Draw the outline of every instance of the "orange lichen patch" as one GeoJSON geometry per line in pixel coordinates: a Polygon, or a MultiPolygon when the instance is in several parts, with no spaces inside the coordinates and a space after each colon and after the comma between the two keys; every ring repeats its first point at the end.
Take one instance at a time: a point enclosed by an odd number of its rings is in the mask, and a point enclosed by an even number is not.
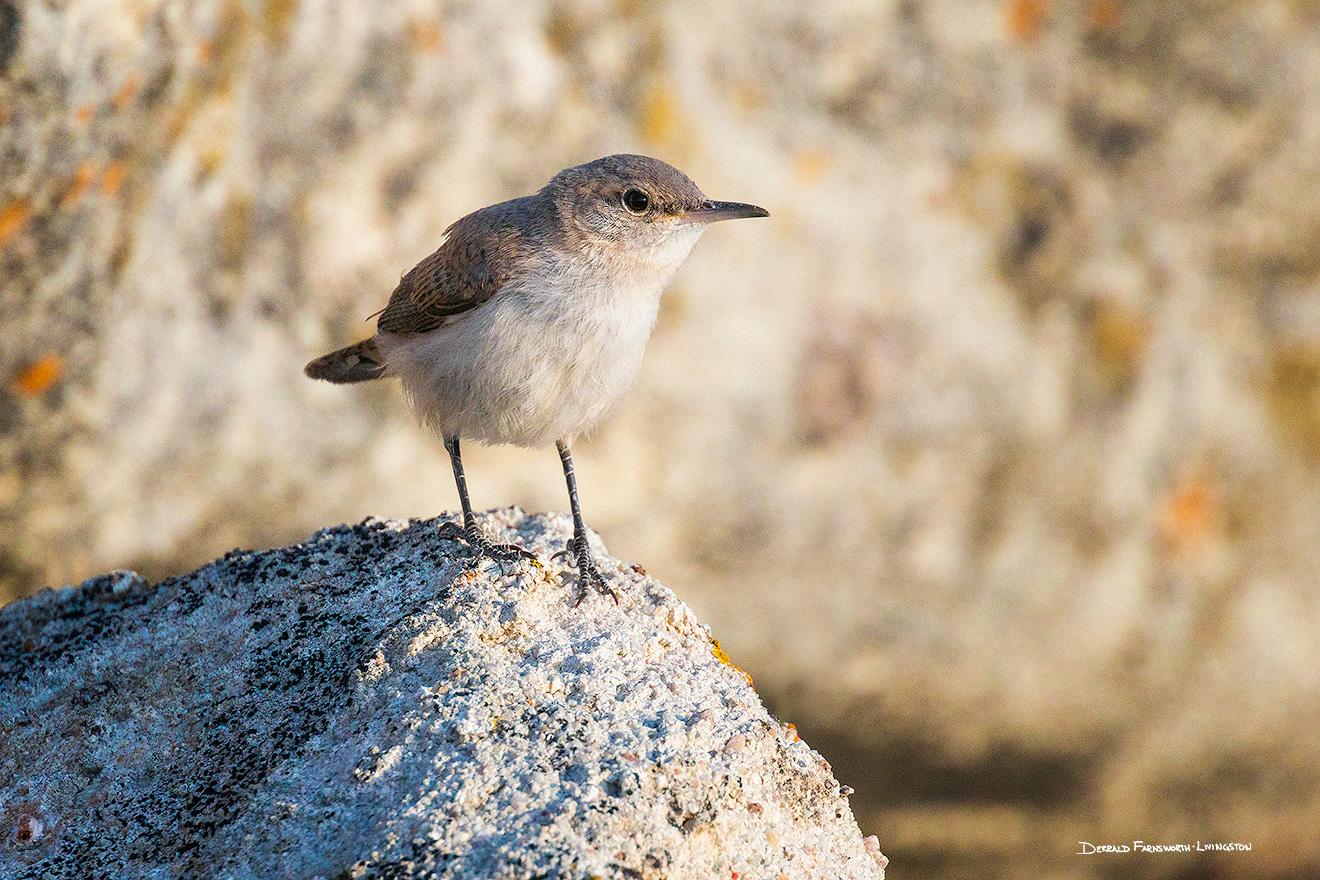
{"type": "Polygon", "coordinates": [[[1012,36],[1020,40],[1029,41],[1037,37],[1041,29],[1047,9],[1047,0],[1009,0],[1005,10],[1007,29],[1012,36]]]}
{"type": "Polygon", "coordinates": [[[225,145],[213,144],[201,153],[199,165],[204,175],[211,175],[218,171],[223,165],[226,158],[225,145]]]}
{"type": "Polygon", "coordinates": [[[230,270],[237,270],[241,265],[251,238],[251,228],[252,200],[251,196],[243,193],[234,193],[227,201],[219,216],[216,243],[220,267],[230,270]]]}
{"type": "Polygon", "coordinates": [[[139,90],[139,82],[136,76],[129,76],[117,92],[113,100],[115,108],[120,111],[124,111],[131,105],[139,90]]]}
{"type": "Polygon", "coordinates": [[[77,107],[74,112],[74,117],[77,122],[85,124],[89,122],[94,116],[95,112],[94,106],[90,104],[84,104],[77,107]]]}
{"type": "Polygon", "coordinates": [[[733,103],[741,110],[745,112],[755,112],[763,109],[768,100],[764,87],[758,82],[744,80],[738,82],[733,89],[733,103]]]}
{"type": "Polygon", "coordinates": [[[1271,356],[1267,396],[1271,413],[1300,452],[1313,459],[1320,459],[1320,347],[1296,343],[1282,346],[1271,356]]]}
{"type": "Polygon", "coordinates": [[[745,678],[749,686],[753,686],[752,677],[745,671],[733,663],[731,659],[722,648],[718,640],[711,638],[712,651],[717,660],[733,669],[745,678]]]}
{"type": "Polygon", "coordinates": [[[1160,524],[1162,536],[1169,545],[1179,552],[1188,552],[1202,548],[1212,539],[1223,532],[1225,516],[1219,488],[1202,468],[1194,471],[1173,486],[1163,501],[1160,524]]]}
{"type": "Polygon", "coordinates": [[[93,161],[89,160],[83,163],[75,173],[72,182],[61,198],[58,205],[60,209],[68,209],[77,204],[88,189],[96,175],[97,167],[93,161]]]}
{"type": "Polygon", "coordinates": [[[1149,346],[1151,330],[1148,320],[1140,313],[1116,302],[1106,300],[1098,302],[1091,325],[1094,350],[1105,381],[1112,391],[1120,390],[1134,379],[1149,346]]]}
{"type": "Polygon", "coordinates": [[[124,162],[116,160],[106,166],[101,182],[101,190],[104,195],[113,196],[118,193],[124,181],[126,173],[126,167],[124,162]]]}
{"type": "Polygon", "coordinates": [[[721,662],[727,665],[733,665],[731,659],[723,649],[717,639],[712,638],[712,650],[715,657],[721,662]]]}
{"type": "Polygon", "coordinates": [[[290,24],[298,9],[298,0],[267,0],[263,11],[262,24],[263,33],[268,40],[273,43],[282,43],[287,35],[290,24]]]}
{"type": "Polygon", "coordinates": [[[166,125],[165,136],[166,142],[171,144],[177,141],[197,113],[200,103],[201,88],[193,82],[175,106],[166,125]]]}
{"type": "Polygon", "coordinates": [[[643,99],[640,117],[640,137],[651,144],[670,140],[678,129],[678,111],[676,101],[671,89],[664,85],[656,85],[647,91],[643,99]]]}
{"type": "Polygon", "coordinates": [[[62,377],[64,370],[64,361],[60,356],[52,353],[46,355],[18,372],[11,380],[9,387],[10,391],[17,396],[31,398],[39,396],[51,388],[62,377]]]}
{"type": "Polygon", "coordinates": [[[436,54],[443,51],[445,43],[444,34],[438,22],[432,20],[416,18],[409,22],[409,34],[415,48],[419,51],[431,54],[436,54]]]}
{"type": "Polygon", "coordinates": [[[29,199],[20,198],[11,201],[0,210],[0,248],[4,245],[9,238],[25,223],[30,213],[31,204],[29,199]]]}
{"type": "Polygon", "coordinates": [[[819,182],[826,174],[834,161],[828,150],[822,147],[800,151],[794,156],[793,167],[795,178],[804,183],[811,184],[819,182]]]}
{"type": "Polygon", "coordinates": [[[1119,26],[1122,13],[1122,8],[1119,0],[1094,0],[1090,4],[1087,11],[1087,24],[1091,31],[1106,33],[1114,31],[1119,26]]]}
{"type": "Polygon", "coordinates": [[[794,724],[790,722],[786,722],[784,725],[785,730],[789,736],[793,741],[798,741],[800,737],[794,724]]]}

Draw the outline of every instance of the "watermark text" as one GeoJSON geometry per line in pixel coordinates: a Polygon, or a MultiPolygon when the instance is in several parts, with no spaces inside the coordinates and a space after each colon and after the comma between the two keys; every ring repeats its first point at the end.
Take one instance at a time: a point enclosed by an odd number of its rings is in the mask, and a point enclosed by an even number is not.
{"type": "Polygon", "coordinates": [[[1080,840],[1078,855],[1089,855],[1101,853],[1124,853],[1139,852],[1152,853],[1175,852],[1183,853],[1202,852],[1251,851],[1252,847],[1251,843],[1231,842],[1203,842],[1198,840],[1193,843],[1153,843],[1137,840],[1129,844],[1095,844],[1080,840]]]}

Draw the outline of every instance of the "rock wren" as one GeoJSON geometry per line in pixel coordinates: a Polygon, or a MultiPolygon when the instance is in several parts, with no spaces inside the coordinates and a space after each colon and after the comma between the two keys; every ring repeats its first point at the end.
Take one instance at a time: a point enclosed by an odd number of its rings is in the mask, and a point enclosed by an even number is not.
{"type": "Polygon", "coordinates": [[[597,425],[634,381],[657,314],[661,292],[711,221],[769,216],[755,205],[709,200],[687,176],[664,162],[642,156],[617,154],[559,172],[538,193],[483,208],[453,222],[439,248],[404,275],[378,319],[375,336],[311,361],[304,370],[308,376],[343,384],[397,375],[418,418],[442,437],[450,457],[463,513],[464,536],[474,552],[501,561],[533,556],[521,546],[491,543],[477,527],[469,499],[459,449],[460,437],[536,448],[556,442],[564,471],[575,529],[570,545],[582,585],[606,589],[590,553],[570,455],[572,439],[597,425]]]}

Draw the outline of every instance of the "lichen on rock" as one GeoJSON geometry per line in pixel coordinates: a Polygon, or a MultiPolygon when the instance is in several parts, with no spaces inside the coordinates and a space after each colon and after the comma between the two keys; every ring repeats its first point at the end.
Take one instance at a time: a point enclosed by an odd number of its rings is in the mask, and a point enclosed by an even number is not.
{"type": "Polygon", "coordinates": [[[20,878],[113,877],[762,877],[879,878],[885,864],[874,838],[862,838],[839,784],[822,758],[766,712],[744,675],[718,657],[709,633],[666,587],[612,561],[604,570],[620,601],[592,593],[578,606],[575,577],[555,570],[552,558],[572,533],[569,519],[503,510],[485,518],[485,525],[535,550],[547,564],[475,564],[463,545],[444,538],[437,521],[372,521],[324,530],[297,546],[261,552],[235,552],[191,574],[151,585],[132,572],[116,572],[8,605],[0,619],[0,875],[20,878]]]}

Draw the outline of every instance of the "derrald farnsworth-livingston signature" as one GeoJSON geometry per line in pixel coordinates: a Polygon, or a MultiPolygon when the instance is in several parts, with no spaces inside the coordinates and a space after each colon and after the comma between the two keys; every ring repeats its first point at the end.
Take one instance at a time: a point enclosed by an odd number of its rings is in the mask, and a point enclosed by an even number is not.
{"type": "Polygon", "coordinates": [[[1252,847],[1250,843],[1229,842],[1225,843],[1203,843],[1199,840],[1192,844],[1154,844],[1136,840],[1132,844],[1098,845],[1083,841],[1079,841],[1080,848],[1079,855],[1089,855],[1099,853],[1158,852],[1205,852],[1228,851],[1251,851],[1252,847]]]}

